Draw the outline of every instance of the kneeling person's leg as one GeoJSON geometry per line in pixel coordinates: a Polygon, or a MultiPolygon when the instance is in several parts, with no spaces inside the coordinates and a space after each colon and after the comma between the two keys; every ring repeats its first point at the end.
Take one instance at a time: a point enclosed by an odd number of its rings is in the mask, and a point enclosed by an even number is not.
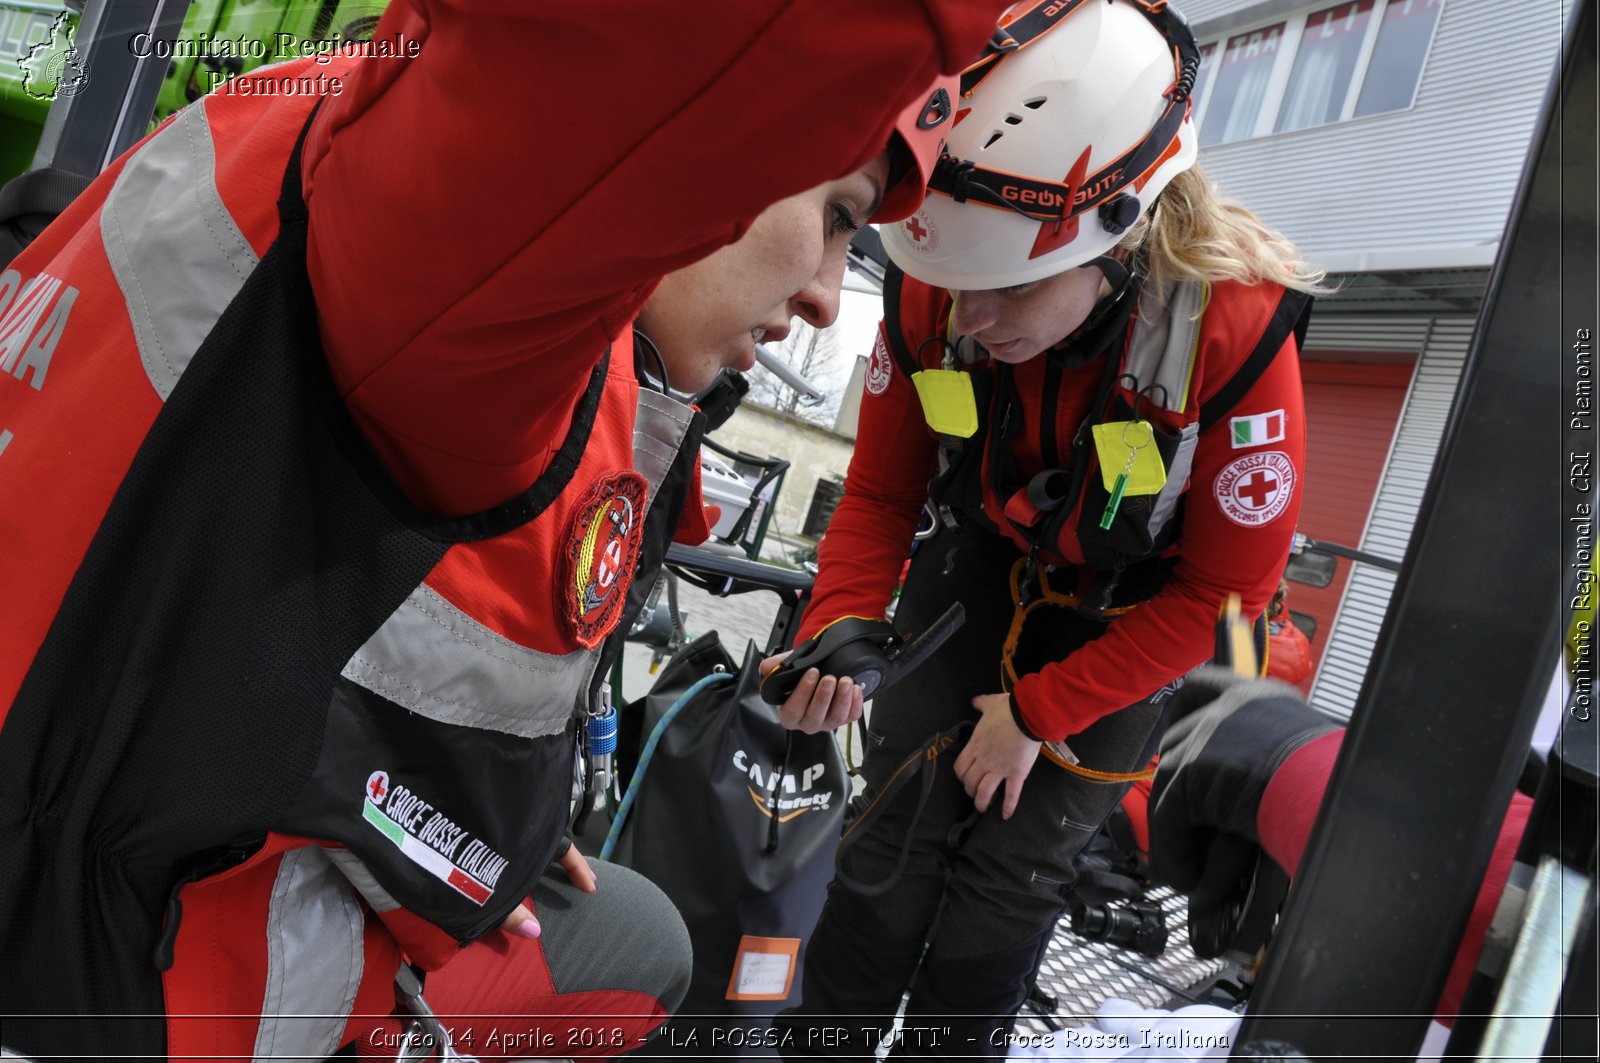
{"type": "Polygon", "coordinates": [[[692,956],[688,933],[675,906],[655,885],[629,868],[592,859],[597,889],[592,895],[576,889],[556,867],[538,882],[530,904],[543,929],[540,938],[532,941],[495,931],[476,942],[427,979],[425,997],[460,1043],[460,1051],[483,1058],[570,1057],[613,1055],[639,1048],[681,1002],[689,984],[692,956]],[[454,1018],[450,1016],[502,1016],[506,1018],[454,1018]]]}

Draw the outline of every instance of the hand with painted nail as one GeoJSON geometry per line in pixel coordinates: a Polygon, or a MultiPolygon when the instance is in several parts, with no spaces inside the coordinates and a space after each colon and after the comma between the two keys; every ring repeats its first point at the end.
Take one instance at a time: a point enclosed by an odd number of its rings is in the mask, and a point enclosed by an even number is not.
{"type": "Polygon", "coordinates": [[[530,940],[537,940],[541,935],[542,929],[538,921],[526,904],[519,904],[506,918],[500,929],[508,934],[530,940]]]}
{"type": "MultiPolygon", "coordinates": [[[[849,677],[824,676],[814,667],[804,673],[792,693],[778,708],[780,721],[786,728],[812,734],[835,729],[859,719],[863,712],[864,701],[860,687],[849,677]]],[[[788,652],[764,659],[759,668],[763,677],[777,669],[788,656],[788,652]]]]}
{"type": "MultiPolygon", "coordinates": [[[[572,884],[584,893],[596,893],[596,876],[586,857],[577,849],[569,837],[561,842],[552,861],[563,869],[572,884]]],[[[508,916],[501,927],[504,932],[531,940],[537,940],[541,935],[542,929],[538,921],[526,904],[519,904],[508,916]]]]}

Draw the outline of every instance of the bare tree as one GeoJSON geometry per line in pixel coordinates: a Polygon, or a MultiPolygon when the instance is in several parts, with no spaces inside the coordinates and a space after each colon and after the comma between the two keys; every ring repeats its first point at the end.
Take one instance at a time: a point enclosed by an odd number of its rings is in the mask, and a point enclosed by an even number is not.
{"type": "Polygon", "coordinates": [[[795,319],[793,329],[783,341],[765,345],[769,351],[782,357],[794,371],[823,390],[826,396],[820,401],[807,399],[759,364],[749,375],[750,391],[747,399],[817,424],[831,426],[837,416],[842,397],[842,386],[834,383],[841,360],[840,342],[833,329],[819,330],[803,321],[795,319]]]}

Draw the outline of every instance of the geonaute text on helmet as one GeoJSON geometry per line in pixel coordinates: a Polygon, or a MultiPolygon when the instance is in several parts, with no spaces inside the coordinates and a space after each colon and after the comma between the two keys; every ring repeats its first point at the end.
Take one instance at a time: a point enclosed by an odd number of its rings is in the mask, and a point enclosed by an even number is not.
{"type": "Polygon", "coordinates": [[[1047,207],[1060,207],[1065,205],[1066,197],[1057,192],[1049,191],[1040,191],[1032,189],[1020,189],[1012,185],[1007,185],[1002,188],[1001,192],[1002,198],[1023,204],[1036,205],[1047,207]]]}
{"type": "Polygon", "coordinates": [[[354,40],[327,38],[301,38],[289,33],[278,33],[267,39],[240,35],[236,37],[216,37],[203,33],[191,38],[182,38],[171,41],[155,38],[150,32],[140,32],[129,37],[129,52],[138,58],[235,58],[265,60],[274,55],[283,56],[315,57],[322,64],[337,56],[388,59],[397,58],[416,58],[421,53],[421,42],[396,33],[384,39],[354,40]]]}
{"type": "MultiPolygon", "coordinates": [[[[1001,188],[1000,193],[1003,199],[1027,205],[1036,205],[1049,208],[1059,208],[1065,206],[1066,196],[1053,190],[1042,190],[1023,188],[1008,184],[1001,188]]],[[[1078,206],[1121,182],[1124,171],[1122,167],[1100,178],[1092,185],[1074,190],[1072,206],[1078,206]]]]}

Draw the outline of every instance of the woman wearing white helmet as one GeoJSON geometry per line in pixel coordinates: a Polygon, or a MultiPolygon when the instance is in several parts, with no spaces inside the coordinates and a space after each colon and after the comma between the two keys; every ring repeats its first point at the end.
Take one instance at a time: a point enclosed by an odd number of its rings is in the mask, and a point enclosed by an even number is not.
{"type": "Polygon", "coordinates": [[[430,1001],[466,1051],[607,1055],[639,1046],[687,988],[690,943],[672,903],[639,875],[564,850],[576,748],[607,639],[627,632],[631,577],[701,516],[693,478],[702,416],[640,382],[634,352],[656,381],[695,391],[799,316],[820,327],[833,319],[852,229],[906,216],[923,198],[919,143],[939,133],[951,89],[917,89],[972,56],[1003,2],[802,0],[769,5],[391,0],[375,35],[411,54],[314,56],[244,74],[183,111],[113,163],[1,273],[0,536],[16,558],[0,582],[0,998],[5,1046],[30,1055],[192,1059],[396,1055],[423,967],[430,1001]],[[884,147],[900,112],[905,150],[884,147]]]}
{"type": "MultiPolygon", "coordinates": [[[[1188,95],[1199,62],[1193,38],[1176,11],[1147,0],[1066,0],[1013,6],[984,59],[965,74],[954,127],[922,210],[884,233],[892,269],[845,494],[822,546],[816,596],[799,633],[807,638],[842,616],[882,616],[928,496],[934,535],[914,554],[895,624],[914,633],[960,601],[968,619],[944,650],[873,705],[864,771],[869,786],[805,962],[803,1012],[782,1021],[803,1028],[822,1016],[864,1016],[846,1053],[859,1054],[909,991],[905,1023],[943,1030],[934,1053],[1005,1052],[1005,1038],[1075,878],[1073,861],[1150,756],[1168,694],[1211,653],[1218,608],[1234,593],[1257,616],[1276,588],[1295,526],[1305,441],[1296,338],[1319,278],[1247,210],[1219,196],[1198,171],[1188,95]],[[932,756],[941,758],[927,789],[906,779],[932,756]],[[948,771],[937,735],[966,739],[948,771]]],[[[785,722],[811,730],[855,717],[827,679],[802,685],[783,707],[785,722]]],[[[797,1051],[818,1051],[824,1039],[796,1036],[797,1051]]]]}

